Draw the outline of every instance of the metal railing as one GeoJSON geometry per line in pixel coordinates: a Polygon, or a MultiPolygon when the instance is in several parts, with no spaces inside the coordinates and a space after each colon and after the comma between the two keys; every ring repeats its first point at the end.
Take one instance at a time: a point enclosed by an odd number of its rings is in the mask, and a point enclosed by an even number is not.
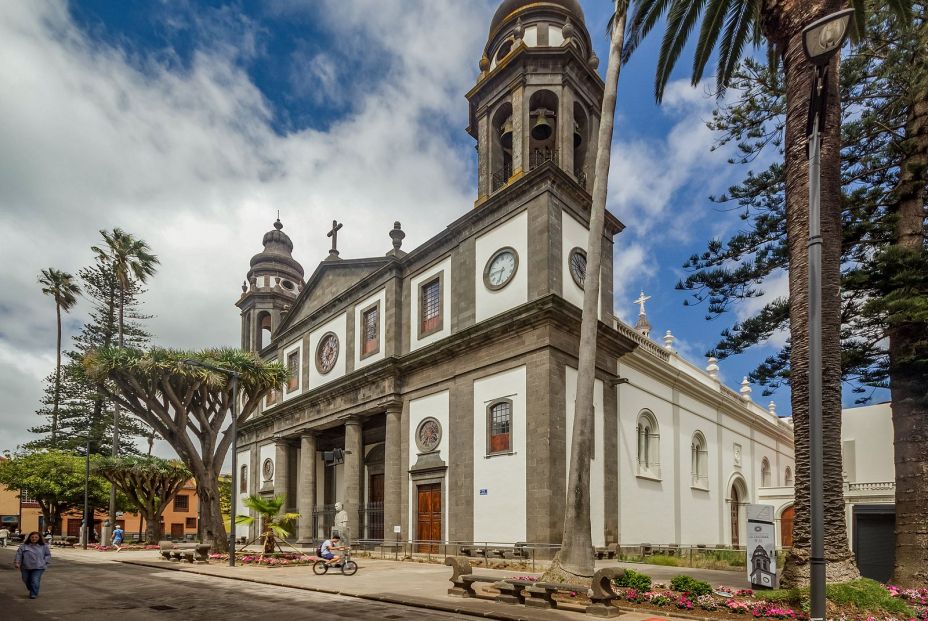
{"type": "Polygon", "coordinates": [[[382,542],[384,538],[384,503],[381,501],[368,503],[359,510],[359,526],[362,540],[382,542]]]}
{"type": "Polygon", "coordinates": [[[551,161],[557,162],[558,158],[558,150],[546,147],[533,149],[529,158],[529,169],[532,170],[546,162],[551,161]]]}
{"type": "Polygon", "coordinates": [[[334,503],[329,505],[317,505],[312,514],[312,531],[314,539],[324,539],[329,536],[334,525],[334,520],[336,512],[334,503]]]}
{"type": "Polygon", "coordinates": [[[494,192],[503,187],[504,187],[513,174],[512,164],[508,163],[503,166],[491,174],[491,192],[494,192]]]}

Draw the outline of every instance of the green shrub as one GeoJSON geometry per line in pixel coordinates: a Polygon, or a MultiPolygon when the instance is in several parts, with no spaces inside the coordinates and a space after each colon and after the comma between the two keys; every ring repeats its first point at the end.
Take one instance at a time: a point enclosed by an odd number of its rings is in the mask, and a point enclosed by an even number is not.
{"type": "Polygon", "coordinates": [[[623,575],[614,580],[616,586],[627,588],[632,588],[641,592],[650,590],[652,582],[651,577],[630,569],[625,569],[623,575]]]}
{"type": "Polygon", "coordinates": [[[678,592],[688,593],[695,596],[708,595],[712,593],[712,588],[710,584],[704,581],[699,580],[687,575],[678,575],[671,580],[671,590],[678,592]]]}
{"type": "Polygon", "coordinates": [[[653,555],[644,559],[647,564],[666,566],[679,566],[683,565],[682,559],[676,557],[665,555],[653,555]]]}
{"type": "MultiPolygon", "coordinates": [[[[826,585],[826,597],[831,603],[844,607],[851,606],[871,616],[890,614],[898,618],[912,619],[914,615],[912,609],[901,599],[893,598],[881,584],[873,580],[863,578],[849,582],[826,585]]],[[[765,591],[760,596],[769,601],[784,602],[808,611],[810,603],[809,587],[799,589],[784,589],[765,591]]]]}

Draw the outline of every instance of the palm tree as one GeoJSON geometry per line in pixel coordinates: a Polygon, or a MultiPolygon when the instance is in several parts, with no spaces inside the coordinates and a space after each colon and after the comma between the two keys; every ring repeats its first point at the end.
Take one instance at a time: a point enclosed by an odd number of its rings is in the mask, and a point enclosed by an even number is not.
{"type": "Polygon", "coordinates": [[[55,447],[57,433],[61,378],[62,325],[61,316],[62,311],[69,312],[77,302],[76,296],[81,293],[80,287],[75,283],[71,274],[52,268],[42,270],[38,282],[43,286],[42,292],[53,297],[56,305],[57,329],[57,339],[55,385],[51,431],[51,446],[55,447]]]}
{"type": "MultiPolygon", "coordinates": [[[[133,281],[145,283],[148,277],[154,274],[159,261],[145,241],[139,239],[117,227],[110,232],[101,229],[100,233],[105,243],[104,247],[92,246],[92,251],[96,254],[99,261],[112,270],[116,277],[119,288],[118,343],[120,348],[124,346],[124,317],[125,293],[133,281]]],[[[113,427],[113,440],[112,453],[113,457],[118,456],[119,434],[119,405],[114,408],[113,427]]],[[[116,489],[112,484],[109,511],[109,522],[111,528],[116,522],[116,489]]]]}
{"type": "Polygon", "coordinates": [[[590,578],[594,572],[594,561],[592,551],[590,504],[590,469],[593,438],[595,364],[596,358],[601,261],[607,191],[618,84],[620,74],[622,43],[624,37],[627,0],[615,0],[615,12],[609,24],[610,34],[610,48],[606,73],[593,186],[589,234],[586,251],[587,269],[584,281],[584,298],[582,312],[577,384],[568,479],[568,501],[566,505],[561,547],[545,575],[545,579],[563,581],[590,578]]]}
{"type": "Polygon", "coordinates": [[[257,495],[250,495],[242,501],[246,507],[256,513],[257,517],[245,515],[237,515],[235,520],[236,524],[251,525],[258,519],[262,529],[260,536],[264,546],[263,553],[274,553],[277,538],[282,539],[292,534],[291,525],[301,517],[299,513],[280,513],[284,503],[284,496],[278,496],[268,499],[263,498],[257,495]]]}
{"type": "MultiPolygon", "coordinates": [[[[660,101],[672,70],[701,15],[702,21],[694,55],[692,82],[697,85],[712,52],[718,47],[716,81],[719,93],[724,91],[749,41],[756,49],[766,40],[771,61],[783,63],[787,101],[785,148],[787,234],[789,253],[789,283],[791,350],[791,376],[799,379],[790,385],[794,424],[796,468],[794,542],[783,577],[784,584],[808,583],[810,545],[808,387],[804,379],[808,374],[808,283],[807,260],[808,206],[806,119],[813,71],[803,51],[802,31],[806,24],[842,8],[842,0],[637,0],[623,56],[626,60],[649,31],[666,15],[666,27],[659,55],[655,83],[655,97],[660,101]]],[[[840,429],[841,425],[840,274],[841,239],[840,198],[840,103],[837,95],[838,61],[837,54],[828,70],[830,96],[827,102],[827,122],[822,131],[821,196],[823,249],[822,302],[824,455],[825,511],[825,544],[830,582],[850,579],[859,575],[848,546],[844,510],[840,429]]],[[[861,33],[864,23],[864,0],[854,0],[856,30],[861,33]]],[[[895,12],[907,13],[906,0],[890,0],[895,12]]]]}

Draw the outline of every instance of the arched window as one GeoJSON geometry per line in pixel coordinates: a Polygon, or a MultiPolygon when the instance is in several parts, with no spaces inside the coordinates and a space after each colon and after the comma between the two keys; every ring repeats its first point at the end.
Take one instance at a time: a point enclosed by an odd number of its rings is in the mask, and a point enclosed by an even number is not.
{"type": "Polygon", "coordinates": [[[637,447],[638,475],[660,477],[659,431],[656,419],[651,412],[644,410],[639,415],[637,429],[637,447]]]}
{"type": "Polygon", "coordinates": [[[247,475],[247,465],[243,465],[240,467],[239,478],[239,493],[247,493],[248,488],[247,475]]]}
{"type": "Polygon", "coordinates": [[[270,314],[266,311],[262,311],[257,317],[257,336],[256,343],[258,352],[262,350],[270,344],[272,333],[272,319],[270,314]]]}
{"type": "Polygon", "coordinates": [[[487,455],[509,453],[512,449],[512,401],[508,399],[500,399],[490,403],[487,407],[487,455]]]}
{"type": "Polygon", "coordinates": [[[761,468],[761,487],[771,487],[771,473],[770,464],[767,458],[765,456],[762,461],[761,468]]]}
{"type": "Polygon", "coordinates": [[[703,434],[698,430],[692,438],[691,447],[691,458],[692,486],[696,488],[707,490],[709,486],[708,467],[708,454],[707,443],[703,434]]]}
{"type": "Polygon", "coordinates": [[[791,467],[787,466],[785,470],[784,481],[784,486],[792,486],[794,483],[793,479],[793,475],[791,467]]]}

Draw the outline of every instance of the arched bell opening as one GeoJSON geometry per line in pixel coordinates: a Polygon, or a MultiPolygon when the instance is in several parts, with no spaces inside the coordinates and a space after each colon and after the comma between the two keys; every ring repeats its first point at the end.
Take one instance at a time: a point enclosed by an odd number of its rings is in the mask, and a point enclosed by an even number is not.
{"type": "Polygon", "coordinates": [[[272,319],[270,313],[263,311],[257,315],[257,350],[260,351],[269,345],[271,341],[272,329],[272,319]]]}
{"type": "Polygon", "coordinates": [[[499,106],[492,118],[491,125],[490,149],[491,191],[495,191],[505,185],[513,173],[513,109],[511,103],[507,102],[499,106]]]}
{"type": "Polygon", "coordinates": [[[557,147],[556,143],[557,131],[557,122],[558,98],[553,92],[546,90],[540,90],[532,94],[529,104],[529,154],[530,170],[547,161],[557,161],[557,147]]]}
{"type": "Polygon", "coordinates": [[[574,169],[573,174],[582,187],[587,187],[587,176],[586,163],[587,157],[590,147],[590,139],[589,120],[586,113],[581,104],[575,102],[573,112],[573,124],[572,141],[574,169]]]}

